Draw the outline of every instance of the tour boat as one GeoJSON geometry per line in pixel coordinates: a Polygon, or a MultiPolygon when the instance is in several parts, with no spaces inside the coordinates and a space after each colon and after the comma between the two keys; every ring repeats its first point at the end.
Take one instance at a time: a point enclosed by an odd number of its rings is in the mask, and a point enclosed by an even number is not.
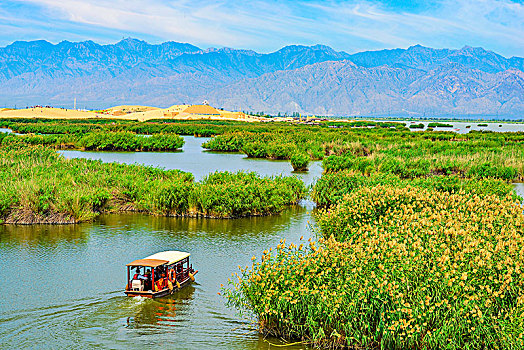
{"type": "Polygon", "coordinates": [[[137,296],[152,298],[161,297],[170,294],[195,280],[194,275],[199,271],[195,271],[189,261],[190,254],[186,252],[176,251],[164,251],[152,255],[142,259],[136,260],[126,265],[127,267],[127,282],[125,294],[132,297],[137,296]],[[132,272],[135,275],[131,276],[132,272]]]}

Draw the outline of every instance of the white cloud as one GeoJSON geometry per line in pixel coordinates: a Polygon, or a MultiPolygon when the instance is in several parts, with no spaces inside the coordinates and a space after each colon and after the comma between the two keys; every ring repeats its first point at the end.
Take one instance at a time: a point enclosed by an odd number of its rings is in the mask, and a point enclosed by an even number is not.
{"type": "MultiPolygon", "coordinates": [[[[187,41],[200,46],[226,46],[251,48],[264,51],[274,50],[284,45],[321,43],[351,52],[359,50],[404,47],[418,43],[435,47],[459,47],[466,44],[482,46],[509,55],[524,55],[524,5],[506,0],[443,0],[433,6],[418,10],[393,8],[378,3],[363,0],[345,1],[292,1],[260,0],[239,2],[232,0],[213,1],[157,0],[92,0],[88,2],[79,0],[15,0],[21,7],[28,3],[40,8],[40,27],[55,23],[62,32],[76,37],[84,35],[86,39],[91,39],[90,34],[97,33],[97,37],[105,36],[109,40],[125,35],[134,35],[161,40],[187,41]]],[[[27,23],[28,32],[34,31],[34,24],[27,23]]],[[[11,18],[16,19],[16,14],[8,14],[11,18]]]]}

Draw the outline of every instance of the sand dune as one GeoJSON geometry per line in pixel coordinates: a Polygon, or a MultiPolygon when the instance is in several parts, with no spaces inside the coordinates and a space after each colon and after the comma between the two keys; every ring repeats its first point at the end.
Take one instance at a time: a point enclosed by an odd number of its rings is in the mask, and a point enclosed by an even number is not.
{"type": "Polygon", "coordinates": [[[89,111],[83,111],[68,109],[54,108],[36,107],[38,108],[16,109],[5,109],[0,112],[0,117],[3,118],[15,117],[32,118],[64,119],[75,119],[92,118],[96,118],[99,114],[89,111]]]}
{"type": "Polygon", "coordinates": [[[28,118],[63,119],[80,119],[95,118],[118,119],[144,121],[156,119],[175,120],[196,120],[200,119],[213,120],[234,120],[250,122],[256,122],[261,121],[261,118],[253,116],[247,115],[241,112],[235,112],[216,110],[215,114],[199,114],[199,111],[205,111],[205,106],[193,105],[174,105],[164,109],[149,106],[129,105],[122,105],[109,108],[103,111],[98,112],[90,111],[82,111],[69,109],[41,107],[22,109],[6,109],[0,110],[0,118],[28,118]]]}

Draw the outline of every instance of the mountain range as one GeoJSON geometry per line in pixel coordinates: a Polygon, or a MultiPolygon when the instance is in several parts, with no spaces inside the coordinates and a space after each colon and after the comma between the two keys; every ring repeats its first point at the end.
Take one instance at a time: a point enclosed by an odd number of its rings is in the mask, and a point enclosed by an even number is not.
{"type": "Polygon", "coordinates": [[[26,42],[18,41],[0,49],[0,105],[23,107],[33,105],[47,105],[71,107],[76,97],[78,107],[101,108],[119,104],[140,104],[160,106],[207,101],[212,105],[228,109],[272,113],[292,113],[345,116],[427,116],[524,118],[524,58],[516,57],[507,58],[485,49],[466,46],[461,49],[435,49],[417,45],[404,49],[368,51],[353,54],[338,52],[327,46],[287,46],[273,53],[264,54],[253,51],[224,48],[201,49],[188,43],[168,42],[155,45],[129,37],[115,44],[101,45],[91,41],[50,43],[43,40],[26,42]]]}

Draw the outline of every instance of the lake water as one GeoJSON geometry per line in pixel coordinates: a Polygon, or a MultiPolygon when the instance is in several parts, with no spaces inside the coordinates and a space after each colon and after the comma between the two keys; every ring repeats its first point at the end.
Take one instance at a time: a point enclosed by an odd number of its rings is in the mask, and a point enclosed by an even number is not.
{"type": "Polygon", "coordinates": [[[217,294],[232,272],[238,271],[238,265],[246,266],[253,255],[260,256],[263,249],[276,246],[281,238],[297,243],[302,234],[306,239],[312,235],[308,222],[311,218],[306,207],[294,207],[277,216],[224,220],[154,217],[137,214],[105,215],[92,223],[62,226],[39,225],[33,226],[0,226],[1,281],[0,328],[0,347],[12,348],[78,348],[80,343],[82,348],[141,349],[145,348],[160,349],[252,349],[267,348],[267,343],[255,333],[249,333],[249,324],[225,305],[225,299],[217,294]],[[123,291],[126,281],[125,263],[163,250],[180,250],[192,252],[191,262],[198,271],[195,283],[168,297],[155,300],[125,297],[123,291]]]}
{"type": "MultiPolygon", "coordinates": [[[[451,131],[463,134],[467,133],[471,131],[482,131],[505,132],[524,132],[524,123],[508,123],[486,122],[464,122],[453,121],[449,122],[439,122],[439,123],[452,125],[452,127],[434,127],[434,131],[451,131]],[[487,124],[487,126],[479,126],[479,124],[487,124]]],[[[425,128],[421,129],[409,129],[415,131],[423,131],[427,129],[429,123],[433,122],[435,121],[419,121],[407,122],[403,121],[406,125],[408,127],[413,124],[423,124],[425,128]]]]}
{"type": "Polygon", "coordinates": [[[135,163],[170,169],[178,169],[192,173],[197,181],[202,179],[206,175],[215,171],[236,171],[241,170],[254,171],[263,176],[280,175],[295,175],[303,179],[306,184],[310,184],[320,177],[322,172],[321,162],[311,162],[309,172],[294,173],[290,161],[270,161],[263,159],[257,159],[247,158],[244,154],[236,153],[222,153],[205,151],[200,145],[210,138],[197,138],[190,136],[184,136],[185,142],[182,151],[178,152],[94,152],[72,151],[58,151],[68,158],[84,158],[101,160],[105,162],[117,162],[131,164],[135,163]]]}
{"type": "MultiPolygon", "coordinates": [[[[138,214],[103,215],[94,222],[75,225],[0,226],[0,348],[38,348],[185,349],[267,349],[269,344],[249,328],[249,320],[241,318],[235,310],[227,307],[225,298],[217,294],[238,266],[250,264],[252,255],[260,256],[263,250],[277,245],[282,238],[299,244],[301,235],[306,240],[313,235],[311,228],[313,219],[309,213],[313,208],[312,202],[305,201],[299,206],[291,207],[280,215],[229,220],[156,217],[138,214]],[[163,250],[179,250],[191,252],[191,263],[199,271],[194,284],[166,298],[152,300],[125,297],[123,291],[126,281],[125,263],[163,250]]],[[[138,163],[192,172],[198,180],[210,172],[220,170],[236,170],[256,171],[263,175],[292,175],[292,169],[288,161],[251,160],[240,154],[220,154],[204,152],[199,145],[206,140],[187,136],[183,152],[165,153],[115,153],[62,151],[67,158],[80,157],[130,163],[138,163]]],[[[312,165],[311,172],[295,174],[311,184],[321,173],[320,162],[312,165]]]]}
{"type": "MultiPolygon", "coordinates": [[[[282,238],[298,244],[301,236],[306,240],[313,235],[313,217],[309,214],[313,207],[311,202],[305,201],[275,216],[224,220],[156,217],[139,214],[103,215],[94,222],[75,225],[0,226],[0,348],[36,348],[187,349],[269,349],[269,343],[250,329],[248,319],[240,317],[235,310],[227,307],[224,298],[217,294],[232,272],[238,272],[238,265],[246,266],[253,255],[260,256],[263,250],[277,245],[282,238]],[[182,250],[191,252],[191,264],[200,271],[196,276],[196,283],[166,298],[152,300],[125,297],[123,291],[126,281],[125,263],[164,250],[182,250]]],[[[156,153],[125,153],[62,151],[65,157],[78,157],[158,166],[168,169],[179,169],[193,173],[198,181],[210,172],[220,170],[238,170],[255,171],[263,175],[293,175],[289,162],[246,159],[245,155],[204,152],[200,145],[205,139],[185,137],[186,143],[182,152],[156,153]]],[[[296,174],[309,184],[321,175],[320,162],[311,166],[311,172],[296,174]]],[[[517,192],[524,196],[524,184],[516,184],[517,192]]],[[[276,339],[267,338],[273,343],[279,343],[276,339]]]]}

